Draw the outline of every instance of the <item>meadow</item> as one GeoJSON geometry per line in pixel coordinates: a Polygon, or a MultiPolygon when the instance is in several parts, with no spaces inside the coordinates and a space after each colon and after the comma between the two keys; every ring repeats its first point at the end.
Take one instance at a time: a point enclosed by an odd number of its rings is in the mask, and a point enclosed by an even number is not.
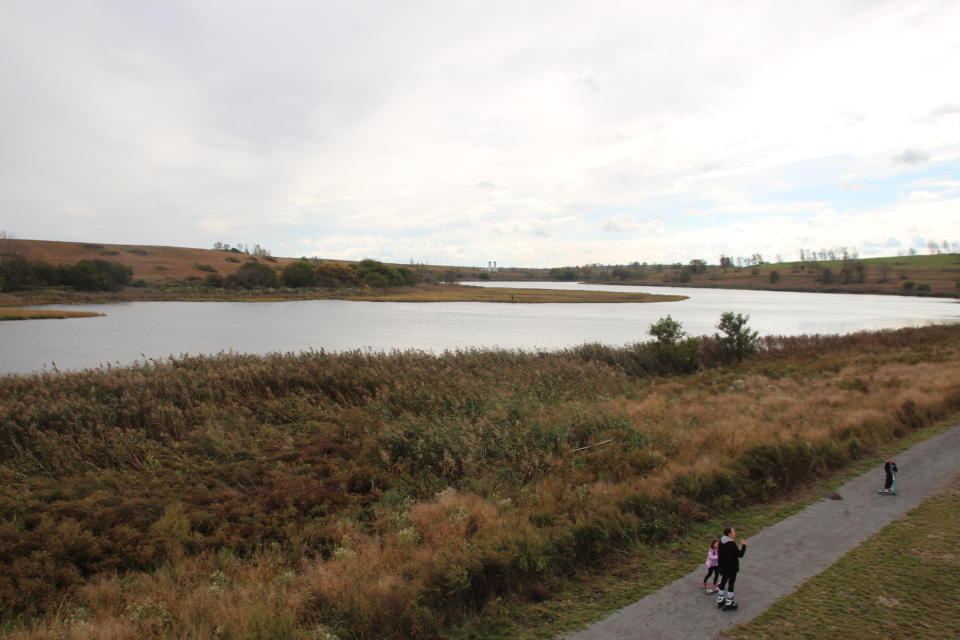
{"type": "Polygon", "coordinates": [[[225,638],[441,638],[503,599],[548,600],[570,575],[625,551],[653,557],[685,532],[739,508],[776,499],[960,409],[960,324],[836,336],[766,337],[758,354],[739,363],[725,358],[716,340],[703,339],[697,372],[679,375],[655,344],[617,348],[593,344],[556,352],[473,350],[434,355],[417,352],[188,357],[121,368],[0,378],[0,592],[4,636],[18,639],[225,638]]]}

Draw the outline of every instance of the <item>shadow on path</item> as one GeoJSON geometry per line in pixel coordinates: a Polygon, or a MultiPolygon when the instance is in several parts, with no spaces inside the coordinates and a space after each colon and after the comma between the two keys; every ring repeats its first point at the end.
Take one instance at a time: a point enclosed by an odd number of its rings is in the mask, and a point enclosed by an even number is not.
{"type": "Polygon", "coordinates": [[[647,640],[702,639],[715,637],[719,632],[750,620],[889,523],[900,518],[943,487],[960,469],[960,425],[900,453],[896,458],[899,470],[896,496],[882,496],[876,492],[882,485],[882,471],[871,471],[851,480],[838,489],[841,500],[824,498],[800,512],[750,537],[736,585],[738,611],[721,611],[716,608],[714,596],[705,594],[699,583],[706,571],[701,563],[695,571],[582,631],[562,636],[566,640],[647,640]]]}

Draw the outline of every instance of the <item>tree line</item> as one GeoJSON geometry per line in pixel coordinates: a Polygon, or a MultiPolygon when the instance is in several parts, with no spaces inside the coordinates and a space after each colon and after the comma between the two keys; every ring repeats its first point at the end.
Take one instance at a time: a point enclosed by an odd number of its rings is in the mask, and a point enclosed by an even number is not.
{"type": "Polygon", "coordinates": [[[82,291],[115,291],[131,284],[133,272],[131,268],[118,262],[102,259],[82,260],[74,264],[54,265],[41,260],[29,260],[19,255],[8,255],[0,258],[0,292],[12,292],[51,286],[63,286],[82,291]]]}
{"type": "Polygon", "coordinates": [[[324,262],[314,259],[303,258],[290,263],[280,270],[255,261],[243,263],[234,274],[223,276],[214,273],[207,276],[206,283],[212,286],[232,288],[313,288],[317,287],[332,288],[368,287],[381,288],[416,285],[421,279],[418,273],[406,267],[393,267],[372,259],[365,259],[355,264],[324,262]]]}

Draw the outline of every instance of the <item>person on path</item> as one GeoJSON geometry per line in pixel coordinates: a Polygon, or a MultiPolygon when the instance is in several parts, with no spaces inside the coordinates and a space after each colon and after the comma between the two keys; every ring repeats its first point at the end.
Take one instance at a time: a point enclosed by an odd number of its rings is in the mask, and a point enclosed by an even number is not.
{"type": "Polygon", "coordinates": [[[884,487],[881,493],[892,493],[894,489],[895,476],[898,471],[897,465],[894,461],[892,456],[888,456],[884,466],[885,480],[884,487]]]}
{"type": "Polygon", "coordinates": [[[718,548],[718,569],[721,576],[717,598],[717,607],[723,610],[733,610],[738,606],[734,600],[735,585],[739,568],[739,559],[744,556],[746,549],[746,543],[741,543],[738,548],[736,537],[736,530],[732,526],[725,529],[718,548]]]}
{"type": "Polygon", "coordinates": [[[706,561],[707,573],[701,582],[701,586],[710,594],[717,590],[717,583],[719,574],[718,569],[718,547],[720,543],[720,538],[714,538],[711,543],[707,551],[706,561]],[[712,584],[712,588],[707,582],[713,576],[712,584]]]}

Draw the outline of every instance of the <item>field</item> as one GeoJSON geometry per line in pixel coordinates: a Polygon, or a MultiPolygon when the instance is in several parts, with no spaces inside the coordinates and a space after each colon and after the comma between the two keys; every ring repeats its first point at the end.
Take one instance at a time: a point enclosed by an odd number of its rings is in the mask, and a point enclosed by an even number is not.
{"type": "Polygon", "coordinates": [[[960,591],[956,576],[960,555],[956,526],[960,519],[960,479],[958,475],[944,491],[883,530],[754,620],[721,636],[729,640],[852,638],[861,637],[900,637],[936,639],[960,636],[960,617],[956,614],[960,591]]]}
{"type": "Polygon", "coordinates": [[[709,339],[703,343],[703,370],[687,376],[659,375],[664,366],[651,344],[617,349],[594,344],[558,352],[466,351],[436,356],[415,352],[196,357],[84,372],[0,377],[0,601],[7,636],[20,639],[165,638],[443,638],[493,617],[504,600],[547,601],[578,573],[627,553],[655,564],[685,532],[739,509],[801,491],[816,477],[848,465],[960,409],[960,325],[849,335],[764,339],[761,354],[740,364],[726,362],[709,339]]]}

